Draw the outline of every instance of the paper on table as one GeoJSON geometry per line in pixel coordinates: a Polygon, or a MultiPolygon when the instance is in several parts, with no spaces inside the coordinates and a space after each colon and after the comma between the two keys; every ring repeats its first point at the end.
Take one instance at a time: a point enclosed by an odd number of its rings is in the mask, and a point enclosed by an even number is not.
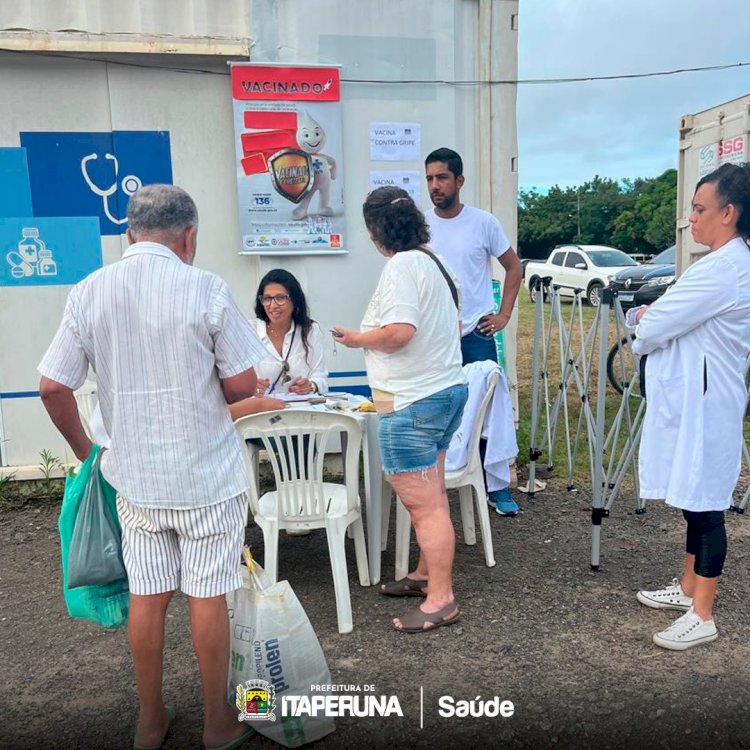
{"type": "Polygon", "coordinates": [[[317,394],[302,394],[282,393],[277,394],[272,394],[272,397],[288,402],[300,402],[309,401],[312,399],[319,399],[322,397],[317,394]]]}
{"type": "Polygon", "coordinates": [[[369,401],[366,397],[355,394],[350,394],[348,398],[348,402],[349,406],[355,407],[359,406],[364,403],[369,403],[369,401]]]}
{"type": "Polygon", "coordinates": [[[326,397],[332,400],[345,401],[349,407],[356,407],[364,403],[369,403],[369,399],[361,395],[342,392],[330,392],[325,395],[326,397]]]}

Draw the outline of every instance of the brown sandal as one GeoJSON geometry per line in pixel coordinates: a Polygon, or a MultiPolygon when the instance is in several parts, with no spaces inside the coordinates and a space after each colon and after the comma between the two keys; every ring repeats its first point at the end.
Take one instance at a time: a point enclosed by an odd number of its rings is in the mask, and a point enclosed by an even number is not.
{"type": "Polygon", "coordinates": [[[443,608],[433,613],[427,613],[418,608],[409,611],[403,617],[399,618],[401,622],[401,628],[393,624],[394,629],[400,632],[413,633],[418,633],[427,632],[443,626],[451,625],[459,620],[461,614],[457,604],[453,601],[443,608]],[[428,623],[430,627],[425,627],[428,623]]]}
{"type": "Polygon", "coordinates": [[[398,597],[409,596],[426,597],[426,589],[428,582],[427,580],[418,580],[405,577],[399,580],[381,584],[378,590],[380,594],[398,597]]]}

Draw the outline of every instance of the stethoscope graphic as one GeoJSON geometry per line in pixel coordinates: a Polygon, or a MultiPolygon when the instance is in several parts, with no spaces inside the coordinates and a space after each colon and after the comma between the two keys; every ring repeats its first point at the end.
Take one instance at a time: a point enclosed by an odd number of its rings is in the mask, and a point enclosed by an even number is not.
{"type": "MultiPolygon", "coordinates": [[[[127,222],[127,218],[118,219],[113,216],[110,210],[109,201],[109,197],[117,191],[117,179],[119,168],[118,160],[115,156],[109,153],[104,153],[104,158],[113,162],[114,170],[114,182],[109,188],[103,189],[94,184],[88,173],[88,162],[98,158],[98,154],[93,153],[85,156],[81,160],[81,171],[84,179],[92,192],[102,198],[103,208],[105,215],[112,223],[120,225],[127,222]]],[[[123,179],[121,184],[123,191],[127,196],[131,196],[142,187],[142,183],[139,177],[132,175],[127,175],[123,179]]]]}

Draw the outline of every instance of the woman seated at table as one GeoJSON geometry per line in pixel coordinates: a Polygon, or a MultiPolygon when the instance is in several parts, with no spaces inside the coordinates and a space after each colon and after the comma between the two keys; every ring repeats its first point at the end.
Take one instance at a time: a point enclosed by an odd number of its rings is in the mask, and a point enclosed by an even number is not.
{"type": "Polygon", "coordinates": [[[256,396],[265,396],[284,393],[302,395],[323,393],[327,391],[327,369],[325,363],[325,343],[319,325],[310,318],[306,299],[298,280],[288,271],[281,269],[273,269],[264,276],[259,285],[255,307],[257,332],[268,350],[268,356],[255,367],[258,378],[256,396]]]}
{"type": "Polygon", "coordinates": [[[457,286],[443,263],[425,247],[430,235],[423,215],[405,191],[395,187],[382,187],[371,192],[363,207],[365,223],[376,249],[388,259],[362,322],[360,333],[336,326],[337,341],[348,347],[362,347],[375,405],[380,413],[378,433],[383,468],[389,481],[411,516],[420,550],[418,566],[402,580],[381,585],[380,593],[395,596],[425,596],[424,602],[392,623],[401,632],[419,633],[456,622],[461,614],[453,595],[452,582],[455,536],[449,513],[444,470],[446,452],[452,436],[459,425],[468,393],[461,363],[457,286]]]}

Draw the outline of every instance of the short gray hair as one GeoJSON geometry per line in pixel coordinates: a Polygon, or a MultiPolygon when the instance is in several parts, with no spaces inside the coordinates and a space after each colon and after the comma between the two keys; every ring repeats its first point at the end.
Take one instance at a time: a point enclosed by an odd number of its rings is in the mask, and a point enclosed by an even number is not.
{"type": "Polygon", "coordinates": [[[127,213],[128,227],[135,236],[154,233],[177,234],[198,224],[198,215],[197,208],[193,200],[186,191],[174,185],[160,184],[152,184],[143,187],[131,196],[128,204],[127,213]]]}

